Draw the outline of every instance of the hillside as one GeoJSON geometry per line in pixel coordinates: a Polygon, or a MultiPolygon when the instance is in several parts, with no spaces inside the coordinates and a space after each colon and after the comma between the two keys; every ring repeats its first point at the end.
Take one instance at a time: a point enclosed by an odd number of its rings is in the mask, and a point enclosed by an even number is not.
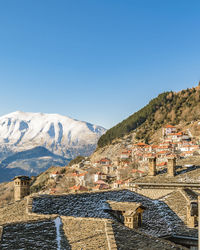
{"type": "MultiPolygon", "coordinates": [[[[183,124],[183,126],[186,126],[193,122],[200,120],[200,85],[199,87],[183,90],[179,92],[165,92],[159,95],[155,98],[149,102],[149,104],[123,121],[107,131],[104,135],[101,136],[98,142],[98,148],[101,148],[105,146],[110,145],[113,141],[117,139],[122,138],[126,135],[135,132],[135,139],[140,140],[147,142],[151,141],[152,138],[156,131],[157,131],[164,125],[168,123],[174,125],[183,124]]],[[[197,129],[195,129],[195,136],[200,136],[200,131],[197,124],[197,129]]]]}
{"type": "Polygon", "coordinates": [[[64,166],[68,164],[69,160],[61,156],[55,154],[51,152],[45,148],[43,147],[39,146],[32,149],[26,150],[20,152],[14,153],[11,155],[3,159],[0,163],[0,182],[8,181],[12,179],[14,176],[19,175],[36,175],[54,165],[59,166],[64,166]]]}

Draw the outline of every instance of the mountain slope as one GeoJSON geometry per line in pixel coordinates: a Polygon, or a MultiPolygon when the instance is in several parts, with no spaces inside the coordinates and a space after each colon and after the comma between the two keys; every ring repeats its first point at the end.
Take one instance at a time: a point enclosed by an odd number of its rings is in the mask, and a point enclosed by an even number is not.
{"type": "Polygon", "coordinates": [[[16,153],[13,154],[4,159],[0,164],[0,182],[7,181],[11,180],[14,176],[19,175],[37,175],[46,170],[50,167],[53,166],[64,166],[68,164],[69,160],[70,159],[65,159],[64,157],[57,155],[54,154],[45,148],[43,147],[35,147],[35,148],[16,153]]]}
{"type": "Polygon", "coordinates": [[[5,168],[7,167],[14,162],[23,160],[28,160],[38,158],[46,157],[50,157],[55,159],[60,160],[64,162],[67,162],[67,159],[58,155],[56,155],[51,152],[45,148],[40,146],[39,146],[32,149],[27,150],[20,152],[12,154],[14,155],[9,156],[3,160],[2,161],[0,165],[1,168],[5,168]]]}
{"type": "Polygon", "coordinates": [[[200,87],[183,90],[177,93],[173,92],[166,92],[161,94],[156,98],[150,101],[149,104],[123,121],[107,131],[104,135],[101,136],[98,142],[98,147],[101,148],[112,143],[113,140],[120,138],[132,132],[136,132],[136,139],[143,140],[148,142],[152,138],[153,134],[165,124],[170,123],[176,125],[180,123],[184,123],[186,124],[191,122],[200,119],[200,87]]]}

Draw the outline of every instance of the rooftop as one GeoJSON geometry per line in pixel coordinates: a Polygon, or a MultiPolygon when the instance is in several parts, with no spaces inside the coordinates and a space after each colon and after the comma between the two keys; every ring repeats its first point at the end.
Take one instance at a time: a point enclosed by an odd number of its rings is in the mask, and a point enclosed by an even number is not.
{"type": "Polygon", "coordinates": [[[111,208],[112,210],[123,211],[129,211],[127,210],[135,211],[137,208],[142,207],[141,203],[131,202],[121,202],[111,201],[107,201],[107,202],[111,208]]]}
{"type": "MultiPolygon", "coordinates": [[[[58,239],[60,236],[60,241],[61,249],[111,249],[113,250],[120,249],[124,250],[129,249],[185,249],[185,248],[155,237],[154,236],[164,235],[176,232],[183,233],[194,236],[194,231],[186,228],[181,221],[169,208],[163,201],[153,200],[133,192],[123,190],[121,191],[114,191],[64,195],[58,196],[53,196],[45,195],[37,197],[33,197],[32,212],[27,214],[27,200],[25,199],[11,204],[0,210],[0,225],[3,229],[0,226],[0,233],[2,230],[2,238],[0,235],[0,246],[1,250],[8,249],[58,249],[58,239]],[[143,225],[140,231],[127,228],[113,218],[109,213],[105,212],[105,209],[108,205],[107,200],[112,204],[116,203],[124,205],[137,207],[141,204],[149,208],[143,212],[143,225]],[[60,216],[61,222],[59,229],[56,221],[58,216],[60,216]],[[41,213],[36,215],[34,212],[41,213]],[[58,238],[58,230],[60,234],[58,238]]],[[[30,206],[28,201],[28,207],[30,206]]]]}
{"type": "Polygon", "coordinates": [[[147,197],[141,195],[137,193],[126,190],[122,190],[118,191],[108,191],[100,192],[64,195],[58,196],[45,196],[34,198],[33,203],[33,210],[35,213],[46,214],[57,214],[63,216],[68,216],[89,218],[102,218],[106,219],[117,220],[105,210],[109,207],[107,201],[118,202],[129,202],[138,203],[147,208],[143,214],[143,224],[139,231],[141,231],[148,234],[152,236],[160,236],[173,233],[176,234],[182,234],[190,236],[194,236],[198,233],[196,229],[188,229],[183,220],[162,200],[153,200],[147,197]]]}
{"type": "Polygon", "coordinates": [[[27,180],[31,180],[31,178],[27,176],[16,176],[12,179],[14,180],[17,179],[24,180],[22,181],[27,180]]]}

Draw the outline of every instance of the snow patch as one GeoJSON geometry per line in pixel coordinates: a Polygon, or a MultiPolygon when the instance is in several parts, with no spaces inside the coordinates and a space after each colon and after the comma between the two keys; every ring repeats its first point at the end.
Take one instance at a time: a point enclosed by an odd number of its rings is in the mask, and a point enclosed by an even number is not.
{"type": "Polygon", "coordinates": [[[57,246],[57,250],[60,250],[61,248],[61,239],[60,232],[60,228],[62,224],[62,222],[60,218],[61,217],[57,217],[54,221],[56,229],[56,234],[57,246]]]}

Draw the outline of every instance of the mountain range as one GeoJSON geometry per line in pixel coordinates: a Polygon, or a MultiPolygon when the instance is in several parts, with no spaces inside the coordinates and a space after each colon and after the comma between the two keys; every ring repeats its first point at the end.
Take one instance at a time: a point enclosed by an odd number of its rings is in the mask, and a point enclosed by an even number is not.
{"type": "Polygon", "coordinates": [[[66,165],[70,160],[78,155],[88,156],[95,150],[98,139],[102,134],[106,132],[105,128],[85,122],[76,120],[68,117],[56,114],[30,113],[18,111],[0,117],[0,181],[4,181],[11,178],[15,175],[20,174],[37,174],[53,165],[58,165],[62,166],[66,165]]]}

